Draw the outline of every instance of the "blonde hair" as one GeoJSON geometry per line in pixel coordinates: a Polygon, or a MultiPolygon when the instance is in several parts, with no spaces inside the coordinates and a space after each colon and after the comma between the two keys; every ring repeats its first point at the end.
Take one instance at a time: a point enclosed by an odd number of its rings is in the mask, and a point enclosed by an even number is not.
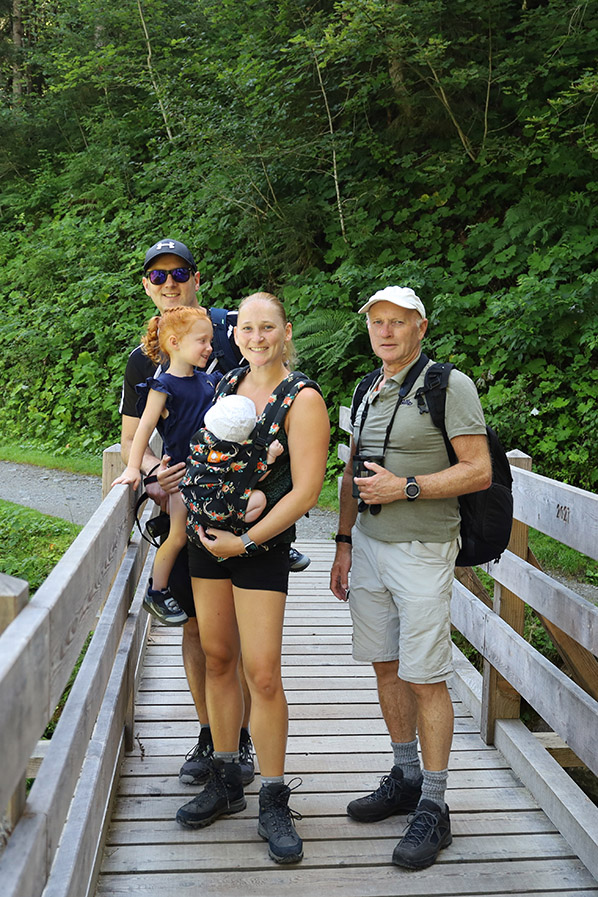
{"type": "MultiPolygon", "coordinates": [[[[270,293],[261,291],[249,295],[242,299],[238,308],[239,314],[244,306],[255,300],[267,301],[273,305],[284,327],[289,323],[284,307],[280,300],[274,295],[270,293]]],[[[292,339],[284,343],[282,356],[284,364],[292,371],[297,361],[297,354],[292,339]]]]}
{"type": "Polygon", "coordinates": [[[142,350],[154,363],[160,364],[170,358],[170,354],[168,350],[168,338],[173,335],[180,339],[187,334],[198,320],[206,321],[211,328],[211,322],[204,308],[178,306],[171,309],[165,310],[163,314],[152,317],[148,323],[147,330],[141,340],[142,350]]]}

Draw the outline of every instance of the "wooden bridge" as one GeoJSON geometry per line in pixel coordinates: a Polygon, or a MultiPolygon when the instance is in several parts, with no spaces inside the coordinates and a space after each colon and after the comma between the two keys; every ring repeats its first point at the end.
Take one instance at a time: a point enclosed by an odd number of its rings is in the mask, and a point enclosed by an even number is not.
{"type": "Polygon", "coordinates": [[[191,889],[207,897],[342,895],[346,897],[385,897],[389,895],[544,895],[598,897],[598,810],[557,763],[584,764],[598,774],[598,683],[595,656],[598,652],[598,608],[539,571],[526,547],[529,524],[594,557],[598,556],[598,497],[515,467],[515,528],[510,551],[490,571],[496,581],[493,599],[470,571],[457,571],[452,606],[453,623],[486,658],[483,677],[455,650],[455,672],[451,684],[456,720],[448,793],[454,840],[430,869],[410,873],[389,864],[406,819],[398,817],[371,825],[358,824],[344,814],[348,800],[375,787],[393,761],[380,713],[371,668],[350,659],[350,613],[327,590],[333,542],[311,542],[299,546],[314,559],[307,572],[292,575],[284,634],[284,678],[291,712],[287,776],[302,779],[290,804],[304,815],[298,826],[305,843],[305,860],[294,867],[276,867],[256,831],[258,778],[248,789],[247,810],[199,831],[181,830],[174,821],[175,810],[196,791],[177,782],[183,755],[196,742],[198,726],[181,663],[180,631],[150,625],[141,604],[153,558],[132,528],[131,503],[125,486],[112,491],[36,595],[27,603],[27,584],[1,575],[0,660],[0,806],[6,806],[10,835],[0,861],[1,897],[115,897],[126,894],[177,897],[191,889]],[[524,600],[540,614],[566,656],[571,678],[537,654],[520,635],[524,600]],[[94,634],[51,742],[39,742],[90,630],[94,634]],[[539,740],[519,720],[519,695],[523,695],[554,731],[539,740]],[[36,779],[26,795],[25,776],[36,779]]]}

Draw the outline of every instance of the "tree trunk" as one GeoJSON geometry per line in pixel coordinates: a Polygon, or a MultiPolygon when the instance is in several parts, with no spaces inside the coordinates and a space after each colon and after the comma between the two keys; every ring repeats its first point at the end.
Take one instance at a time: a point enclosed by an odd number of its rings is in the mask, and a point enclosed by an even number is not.
{"type": "Polygon", "coordinates": [[[12,30],[14,58],[12,68],[13,73],[12,78],[12,94],[13,104],[17,104],[20,100],[22,96],[22,58],[23,36],[22,4],[21,0],[13,0],[12,21],[12,30]]]}

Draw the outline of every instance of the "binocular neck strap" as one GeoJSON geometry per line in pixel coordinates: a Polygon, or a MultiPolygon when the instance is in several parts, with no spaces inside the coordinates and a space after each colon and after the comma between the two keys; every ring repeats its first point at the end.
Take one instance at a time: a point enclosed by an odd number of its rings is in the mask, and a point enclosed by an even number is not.
{"type": "MultiPolygon", "coordinates": [[[[423,352],[417,361],[410,370],[399,390],[398,398],[386,430],[382,453],[383,458],[385,456],[394,422],[398,409],[406,395],[408,395],[420,374],[430,360],[423,352]]],[[[358,453],[362,434],[369,410],[370,404],[369,397],[376,384],[374,384],[364,398],[365,404],[360,423],[359,433],[356,442],[356,453],[358,453]]]]}

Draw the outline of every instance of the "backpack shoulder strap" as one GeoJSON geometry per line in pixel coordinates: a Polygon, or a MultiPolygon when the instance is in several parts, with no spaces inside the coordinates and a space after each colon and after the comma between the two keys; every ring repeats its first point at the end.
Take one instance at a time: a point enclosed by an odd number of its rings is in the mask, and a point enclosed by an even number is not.
{"type": "Polygon", "coordinates": [[[351,425],[354,426],[358,410],[366,394],[378,379],[381,373],[381,368],[378,368],[362,378],[355,389],[351,403],[350,414],[351,425]]]}
{"type": "Polygon", "coordinates": [[[216,386],[214,401],[223,396],[228,395],[236,391],[239,381],[248,373],[249,369],[246,365],[246,367],[236,367],[224,374],[216,386]]]}
{"type": "Polygon", "coordinates": [[[231,340],[228,331],[231,321],[229,317],[229,312],[225,309],[210,306],[209,315],[213,328],[213,352],[221,369],[228,371],[239,366],[241,359],[240,352],[231,340]]]}
{"type": "Polygon", "coordinates": [[[259,450],[270,443],[280,429],[286,415],[298,393],[307,386],[314,389],[321,394],[321,390],[318,384],[299,371],[294,371],[289,374],[275,389],[265,410],[262,421],[257,428],[253,438],[254,443],[259,450]]]}
{"type": "Polygon", "coordinates": [[[433,363],[427,368],[424,378],[424,386],[417,393],[417,399],[421,414],[428,410],[435,426],[441,430],[451,465],[457,462],[456,456],[447,434],[445,420],[446,394],[450,373],[454,367],[453,363],[448,362],[444,363],[433,363]]]}

